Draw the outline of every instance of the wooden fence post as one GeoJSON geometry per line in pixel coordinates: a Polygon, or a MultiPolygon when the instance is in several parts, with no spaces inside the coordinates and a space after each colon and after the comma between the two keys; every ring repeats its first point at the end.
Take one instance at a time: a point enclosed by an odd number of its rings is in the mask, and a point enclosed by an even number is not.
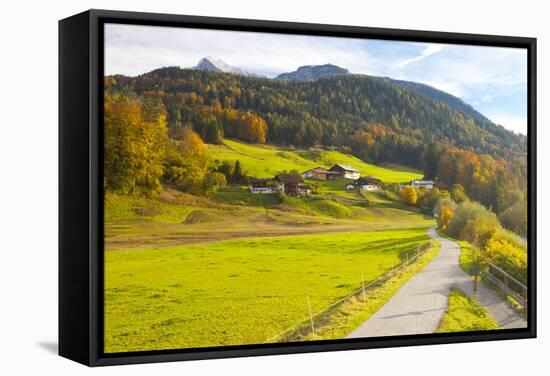
{"type": "Polygon", "coordinates": [[[313,321],[312,313],[311,309],[309,296],[306,296],[307,299],[308,309],[310,317],[311,328],[313,335],[314,341],[316,338],[316,336],[313,321]]]}
{"type": "Polygon", "coordinates": [[[363,302],[365,302],[366,298],[365,284],[364,277],[364,273],[362,273],[362,290],[363,302]]]}

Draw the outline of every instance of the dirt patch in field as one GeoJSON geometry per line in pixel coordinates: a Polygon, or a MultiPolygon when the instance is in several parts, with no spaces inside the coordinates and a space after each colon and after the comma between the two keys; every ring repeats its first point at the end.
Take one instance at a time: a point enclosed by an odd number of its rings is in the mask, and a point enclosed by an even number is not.
{"type": "Polygon", "coordinates": [[[207,211],[199,210],[195,210],[189,213],[183,223],[186,224],[206,223],[217,222],[225,219],[218,214],[207,211]]]}
{"type": "Polygon", "coordinates": [[[105,239],[105,249],[109,250],[116,249],[124,249],[138,247],[183,245],[255,237],[285,236],[358,231],[369,231],[385,229],[387,225],[370,224],[366,225],[342,224],[335,225],[329,224],[311,224],[307,225],[285,224],[277,224],[261,221],[245,224],[239,224],[238,228],[225,226],[225,221],[211,223],[181,224],[174,226],[172,231],[165,233],[156,233],[140,236],[113,236],[105,239]],[[185,226],[188,231],[176,231],[177,227],[185,226]]]}

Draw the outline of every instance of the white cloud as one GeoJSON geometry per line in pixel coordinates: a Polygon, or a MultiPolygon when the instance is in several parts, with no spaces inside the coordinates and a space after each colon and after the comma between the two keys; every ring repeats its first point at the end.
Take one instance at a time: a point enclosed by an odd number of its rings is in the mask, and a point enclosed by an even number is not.
{"type": "Polygon", "coordinates": [[[412,63],[414,63],[440,52],[445,48],[445,45],[439,44],[429,44],[418,56],[411,58],[403,60],[395,65],[396,68],[402,68],[412,63]]]}
{"type": "Polygon", "coordinates": [[[331,63],[342,66],[358,73],[368,73],[370,68],[376,61],[362,45],[366,42],[357,39],[328,37],[319,37],[262,33],[240,32],[162,27],[107,24],[105,31],[106,38],[105,49],[105,74],[118,74],[137,75],[164,66],[192,67],[204,56],[216,56],[231,65],[240,67],[248,71],[272,75],[293,70],[302,65],[321,64],[331,63]]]}
{"type": "Polygon", "coordinates": [[[480,99],[484,102],[488,103],[492,101],[495,96],[493,95],[485,94],[487,95],[485,95],[480,99]]]}

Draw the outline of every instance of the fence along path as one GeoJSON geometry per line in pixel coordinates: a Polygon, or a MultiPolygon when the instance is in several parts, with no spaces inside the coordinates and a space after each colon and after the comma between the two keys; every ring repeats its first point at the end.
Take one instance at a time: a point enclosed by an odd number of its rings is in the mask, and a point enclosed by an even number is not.
{"type": "Polygon", "coordinates": [[[359,297],[364,299],[366,292],[382,284],[388,280],[401,270],[413,263],[429,249],[430,249],[433,244],[432,242],[427,242],[418,247],[412,252],[414,255],[395,267],[390,271],[384,274],[378,278],[366,284],[363,276],[360,287],[332,304],[316,312],[312,313],[308,295],[304,296],[304,300],[308,311],[309,317],[273,336],[266,340],[264,343],[276,342],[278,339],[291,334],[295,331],[300,330],[301,334],[308,333],[312,333],[315,339],[315,320],[331,309],[336,307],[354,297],[359,297]]]}
{"type": "MultiPolygon", "coordinates": [[[[381,309],[376,312],[356,330],[349,334],[347,338],[389,336],[393,335],[422,334],[434,333],[438,326],[448,306],[448,297],[451,288],[457,288],[467,295],[472,297],[474,285],[472,277],[464,272],[460,266],[459,259],[461,248],[457,243],[441,236],[432,228],[427,233],[434,239],[439,240],[442,250],[418,273],[409,280],[381,309]]],[[[517,328],[526,327],[526,320],[502,297],[494,290],[481,283],[478,286],[477,298],[479,303],[486,308],[502,328],[517,328]]]]}
{"type": "Polygon", "coordinates": [[[483,277],[502,291],[506,296],[510,296],[520,304],[526,310],[528,303],[528,288],[522,283],[494,264],[488,263],[489,270],[483,274],[483,277]]]}

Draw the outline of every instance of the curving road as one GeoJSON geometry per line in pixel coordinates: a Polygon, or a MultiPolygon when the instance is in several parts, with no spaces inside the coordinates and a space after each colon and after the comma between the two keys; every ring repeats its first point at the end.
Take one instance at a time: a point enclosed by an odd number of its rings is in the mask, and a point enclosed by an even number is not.
{"type": "MultiPolygon", "coordinates": [[[[438,326],[447,308],[449,292],[451,288],[457,288],[469,296],[473,295],[473,284],[471,276],[463,272],[459,264],[460,247],[457,243],[442,237],[432,228],[428,230],[428,235],[441,242],[441,249],[425,267],[400,288],[398,292],[382,307],[360,326],[345,338],[373,337],[399,335],[421,334],[434,333],[438,326]]],[[[495,292],[482,284],[478,284],[478,300],[500,324],[504,328],[513,328],[526,327],[528,323],[508,303],[495,292]]]]}

